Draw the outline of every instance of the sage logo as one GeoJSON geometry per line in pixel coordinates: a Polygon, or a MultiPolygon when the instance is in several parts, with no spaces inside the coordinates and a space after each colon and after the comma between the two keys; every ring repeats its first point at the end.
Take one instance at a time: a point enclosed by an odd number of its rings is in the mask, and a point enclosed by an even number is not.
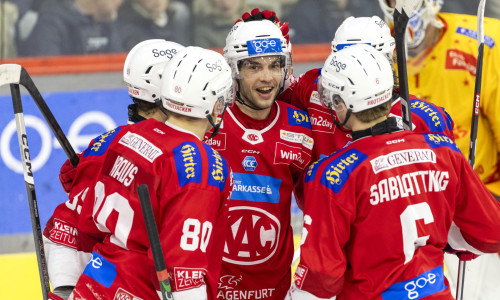
{"type": "Polygon", "coordinates": [[[255,158],[256,157],[250,156],[246,156],[242,162],[242,164],[245,170],[248,171],[254,171],[256,168],[258,164],[255,158]]]}
{"type": "Polygon", "coordinates": [[[167,57],[170,59],[173,58],[174,55],[178,53],[177,52],[176,49],[169,49],[163,50],[153,49],[152,52],[154,57],[166,56],[167,57]]]}
{"type": "Polygon", "coordinates": [[[438,265],[438,267],[423,273],[412,279],[405,281],[396,283],[391,286],[381,294],[383,299],[406,299],[417,300],[435,294],[444,290],[447,288],[444,283],[444,275],[442,267],[438,265]]]}
{"type": "Polygon", "coordinates": [[[265,39],[257,39],[249,41],[247,41],[247,45],[248,53],[249,55],[253,55],[267,53],[282,53],[283,51],[281,45],[280,39],[276,38],[269,38],[265,39]]]}
{"type": "Polygon", "coordinates": [[[206,63],[206,65],[207,69],[211,72],[216,71],[222,71],[222,64],[221,60],[217,60],[217,62],[213,63],[206,63]]]}
{"type": "Polygon", "coordinates": [[[346,66],[346,64],[341,62],[342,61],[337,61],[337,57],[335,56],[333,56],[330,62],[330,65],[334,67],[335,67],[336,72],[340,72],[341,68],[343,70],[345,70],[346,66]]]}

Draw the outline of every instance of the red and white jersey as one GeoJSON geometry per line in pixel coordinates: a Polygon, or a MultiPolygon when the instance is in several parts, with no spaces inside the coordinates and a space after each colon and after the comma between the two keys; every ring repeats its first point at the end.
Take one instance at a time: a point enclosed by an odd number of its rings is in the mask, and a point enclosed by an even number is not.
{"type": "Polygon", "coordinates": [[[305,191],[304,222],[300,263],[295,274],[295,286],[320,298],[354,299],[453,299],[448,283],[443,273],[443,250],[447,243],[452,222],[459,228],[462,236],[455,236],[455,240],[461,238],[470,251],[495,252],[500,249],[500,204],[490,194],[452,140],[445,135],[436,133],[414,133],[405,131],[360,138],[341,150],[311,165],[305,176],[305,191]]]}
{"type": "MultiPolygon", "coordinates": [[[[321,104],[317,85],[319,77],[321,73],[321,68],[310,70],[299,77],[298,82],[290,87],[292,90],[290,103],[300,109],[307,111],[310,118],[315,144],[313,156],[313,162],[325,155],[329,155],[343,147],[352,140],[351,132],[343,132],[336,127],[332,120],[331,112],[321,104]]],[[[410,95],[410,105],[413,127],[413,131],[418,132],[438,132],[443,133],[453,139],[453,122],[450,116],[446,113],[444,109],[433,104],[417,99],[410,95]]],[[[401,106],[400,101],[396,100],[393,104],[389,116],[395,116],[399,118],[399,122],[402,129],[401,110],[401,106]]],[[[335,111],[333,111],[333,117],[338,121],[335,111]]],[[[279,97],[287,103],[286,99],[279,97]]]]}
{"type": "Polygon", "coordinates": [[[155,299],[159,289],[144,220],[136,188],[145,183],[148,187],[161,244],[173,291],[180,292],[206,286],[209,300],[215,296],[223,250],[223,238],[227,222],[227,201],[231,190],[230,170],[225,160],[219,153],[200,141],[194,134],[171,124],[149,119],[136,124],[119,127],[94,139],[85,151],[70,193],[70,199],[79,196],[84,201],[77,228],[80,236],[96,237],[105,236],[104,241],[95,243],[92,256],[74,290],[75,299],[100,296],[110,300],[118,294],[141,299],[155,299]],[[97,160],[101,163],[90,163],[97,160]]]}
{"type": "Polygon", "coordinates": [[[301,197],[302,178],[305,170],[310,163],[313,144],[310,122],[306,113],[282,102],[276,102],[271,111],[271,115],[265,120],[254,120],[247,116],[236,106],[229,108],[224,117],[221,131],[215,138],[206,141],[226,158],[233,171],[234,182],[229,205],[229,220],[224,251],[222,271],[219,283],[218,299],[284,299],[291,282],[291,264],[293,256],[293,235],[290,218],[292,192],[295,186],[296,197],[301,197]]]}

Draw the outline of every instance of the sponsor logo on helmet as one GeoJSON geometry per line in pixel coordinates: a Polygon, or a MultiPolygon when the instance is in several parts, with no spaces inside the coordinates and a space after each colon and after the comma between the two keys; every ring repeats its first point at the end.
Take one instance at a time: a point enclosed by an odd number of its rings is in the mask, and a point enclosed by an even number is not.
{"type": "Polygon", "coordinates": [[[371,165],[374,172],[376,174],[382,171],[391,169],[402,166],[409,165],[417,163],[436,163],[436,156],[433,150],[427,149],[407,149],[409,150],[404,150],[392,152],[386,155],[382,155],[375,158],[370,161],[371,165]]]}
{"type": "Polygon", "coordinates": [[[253,55],[269,53],[281,53],[283,52],[280,39],[278,38],[268,38],[264,39],[258,39],[247,41],[247,47],[248,53],[249,55],[253,55]]]}
{"type": "Polygon", "coordinates": [[[127,132],[119,141],[120,144],[125,146],[134,151],[150,162],[152,163],[155,159],[163,153],[159,148],[145,138],[137,134],[131,132],[127,132]]]}
{"type": "Polygon", "coordinates": [[[424,138],[431,148],[437,148],[445,146],[457,152],[462,153],[452,139],[447,136],[443,134],[437,133],[433,133],[431,134],[424,134],[424,138]]]}
{"type": "Polygon", "coordinates": [[[377,25],[381,28],[385,27],[386,26],[388,25],[381,19],[376,19],[375,18],[374,23],[377,25]]]}
{"type": "Polygon", "coordinates": [[[423,273],[412,279],[406,281],[395,283],[382,293],[382,299],[409,299],[413,300],[420,299],[435,294],[444,290],[447,288],[444,281],[444,273],[442,267],[438,265],[438,267],[423,273]]]}
{"type": "Polygon", "coordinates": [[[217,60],[217,62],[213,63],[206,63],[206,66],[209,71],[209,72],[218,71],[222,71],[222,64],[221,60],[217,60]]]}
{"type": "Polygon", "coordinates": [[[387,102],[391,97],[392,96],[391,91],[387,91],[389,92],[384,92],[384,94],[380,96],[376,96],[376,98],[368,100],[367,103],[368,106],[374,106],[387,102]]]}
{"type": "Polygon", "coordinates": [[[228,166],[226,160],[215,150],[206,144],[202,144],[208,154],[209,168],[210,175],[208,179],[208,184],[212,186],[219,187],[220,191],[224,190],[226,180],[228,177],[228,166]]]}
{"type": "Polygon", "coordinates": [[[422,118],[429,127],[429,131],[436,132],[442,132],[446,130],[446,123],[443,116],[437,107],[425,102],[418,100],[411,100],[410,103],[411,108],[411,112],[416,114],[422,118]]]}
{"type": "Polygon", "coordinates": [[[139,96],[140,95],[140,91],[137,89],[133,87],[130,87],[129,85],[128,90],[129,94],[136,96],[139,96]]]}
{"type": "Polygon", "coordinates": [[[99,254],[95,252],[92,252],[92,256],[83,272],[83,273],[96,281],[107,288],[111,286],[115,279],[117,274],[116,265],[115,265],[99,254]]]}
{"type": "Polygon", "coordinates": [[[227,262],[239,265],[255,265],[263,263],[272,258],[276,253],[279,243],[281,228],[280,222],[277,217],[267,211],[260,208],[248,206],[237,206],[229,208],[229,213],[228,224],[231,229],[231,235],[226,238],[226,242],[223,260],[227,262]]]}
{"type": "Polygon", "coordinates": [[[195,288],[201,286],[205,284],[205,277],[207,273],[207,270],[202,268],[190,268],[174,267],[174,275],[173,277],[177,291],[181,291],[190,289],[195,288]]]}
{"type": "Polygon", "coordinates": [[[298,110],[291,107],[287,107],[288,117],[288,121],[290,125],[297,126],[305,127],[306,128],[311,129],[311,125],[308,114],[304,111],[298,110]]]}
{"type": "Polygon", "coordinates": [[[341,69],[344,70],[346,69],[346,64],[340,61],[338,61],[336,56],[334,55],[330,61],[330,63],[329,64],[334,67],[335,67],[336,72],[340,72],[341,69]]]}
{"type": "Polygon", "coordinates": [[[121,129],[122,128],[117,128],[109,131],[101,135],[93,140],[93,144],[88,148],[85,150],[84,157],[91,156],[99,156],[105,153],[111,142],[115,137],[121,129]]]}
{"type": "Polygon", "coordinates": [[[166,56],[166,57],[170,59],[173,58],[174,55],[177,54],[177,50],[175,49],[168,49],[164,50],[154,49],[152,51],[154,57],[166,56]]]}
{"type": "Polygon", "coordinates": [[[170,108],[177,111],[190,113],[192,110],[191,108],[187,107],[186,107],[182,104],[180,105],[173,103],[169,100],[165,101],[166,105],[170,108]]]}
{"type": "Polygon", "coordinates": [[[233,173],[234,179],[232,194],[230,199],[237,200],[241,200],[257,202],[278,203],[280,196],[279,191],[282,180],[268,176],[254,174],[238,173],[233,173]]]}
{"type": "Polygon", "coordinates": [[[332,161],[328,165],[325,169],[322,175],[321,180],[321,184],[331,189],[335,193],[339,193],[342,188],[348,179],[350,174],[357,167],[364,161],[367,159],[367,155],[363,154],[363,153],[356,149],[351,149],[337,157],[332,161]]]}
{"type": "Polygon", "coordinates": [[[179,185],[182,187],[189,183],[200,183],[202,174],[201,173],[202,168],[200,151],[195,143],[191,142],[185,142],[180,145],[174,148],[173,151],[176,168],[179,181],[179,185]]]}
{"type": "Polygon", "coordinates": [[[245,170],[248,171],[254,171],[256,168],[258,164],[256,158],[252,156],[246,156],[242,162],[242,164],[245,170]]]}

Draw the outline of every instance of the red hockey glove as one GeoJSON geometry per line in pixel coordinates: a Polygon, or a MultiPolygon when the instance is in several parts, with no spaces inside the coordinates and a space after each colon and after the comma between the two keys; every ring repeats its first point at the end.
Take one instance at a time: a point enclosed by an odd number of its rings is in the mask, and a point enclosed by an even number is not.
{"type": "Polygon", "coordinates": [[[454,254],[458,257],[460,261],[470,261],[480,256],[478,255],[468,251],[460,250],[455,250],[449,246],[449,244],[448,243],[444,250],[445,252],[450,254],[454,254]]]}
{"type": "Polygon", "coordinates": [[[236,20],[235,24],[241,21],[246,22],[253,21],[257,21],[265,19],[270,21],[277,25],[280,29],[288,45],[289,41],[289,27],[288,22],[281,23],[275,12],[269,10],[265,10],[261,12],[258,8],[254,8],[250,13],[246,12],[242,15],[242,19],[236,20]]]}
{"type": "MultiPolygon", "coordinates": [[[[72,183],[76,175],[76,168],[73,167],[69,159],[65,161],[60,170],[59,178],[62,186],[65,192],[69,194],[72,183]]],[[[80,160],[82,156],[82,153],[78,154],[77,155],[80,160]]]]}

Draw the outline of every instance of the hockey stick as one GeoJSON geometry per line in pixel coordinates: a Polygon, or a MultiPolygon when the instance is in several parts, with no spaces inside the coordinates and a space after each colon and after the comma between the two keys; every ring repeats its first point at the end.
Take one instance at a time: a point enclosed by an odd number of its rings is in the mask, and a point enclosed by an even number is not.
{"type": "Polygon", "coordinates": [[[396,48],[398,72],[402,114],[403,124],[403,128],[406,130],[412,130],[412,124],[409,103],[409,96],[406,61],[406,56],[405,37],[407,26],[410,16],[414,13],[423,0],[397,0],[393,16],[394,24],[396,48]]]}
{"type": "MultiPolygon", "coordinates": [[[[477,19],[477,30],[478,50],[475,85],[473,106],[472,111],[471,129],[468,161],[472,168],[474,168],[475,162],[478,123],[480,103],[481,85],[483,64],[484,46],[484,22],[485,0],[480,0],[478,8],[477,19]]],[[[461,300],[463,299],[463,294],[465,273],[466,261],[459,260],[457,280],[456,299],[461,300]]]]}
{"type": "Polygon", "coordinates": [[[168,273],[162,250],[158,232],[149,195],[147,184],[142,184],[137,189],[146,226],[147,232],[149,238],[151,249],[156,271],[160,286],[162,297],[163,300],[172,300],[173,296],[171,290],[168,273]]]}
{"type": "Polygon", "coordinates": [[[35,102],[52,131],[65,152],[71,163],[75,168],[79,161],[79,159],[67,138],[50,110],[44,100],[36,86],[27,72],[22,66],[15,64],[5,64],[0,66],[0,86],[7,84],[19,84],[24,86],[30,94],[35,102]]]}
{"type": "Polygon", "coordinates": [[[28,199],[33,233],[39,272],[41,283],[43,299],[47,300],[50,289],[49,279],[43,241],[38,208],[36,197],[33,174],[25,125],[21,98],[18,84],[11,84],[10,86],[13,102],[19,145],[23,166],[24,177],[28,199]]]}

